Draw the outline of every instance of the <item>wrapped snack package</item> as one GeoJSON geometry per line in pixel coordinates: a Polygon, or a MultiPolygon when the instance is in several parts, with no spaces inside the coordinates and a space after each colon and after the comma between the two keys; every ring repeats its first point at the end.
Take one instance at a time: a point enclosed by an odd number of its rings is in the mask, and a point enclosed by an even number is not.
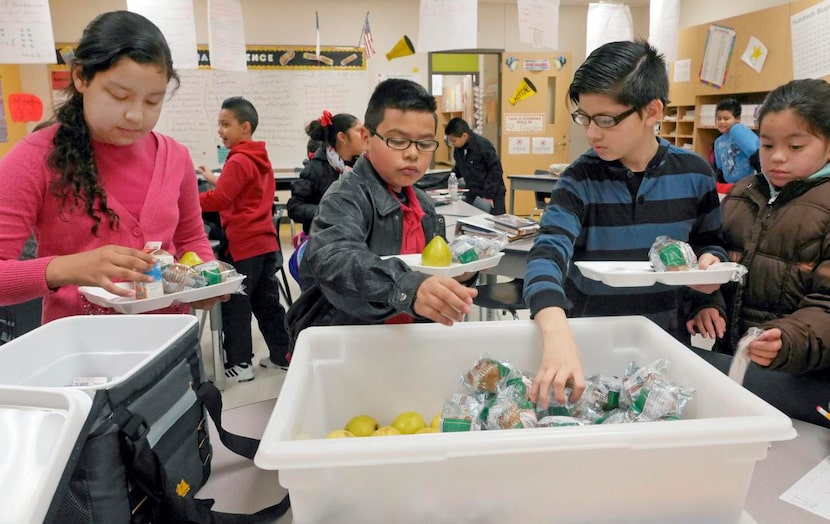
{"type": "Polygon", "coordinates": [[[473,431],[481,429],[480,420],[480,415],[483,408],[483,395],[454,394],[452,398],[444,404],[441,415],[441,432],[450,432],[473,431]]]}
{"type": "Polygon", "coordinates": [[[226,281],[230,278],[238,275],[234,267],[228,263],[217,260],[212,261],[200,264],[192,267],[206,279],[209,285],[220,283],[226,281]]]}
{"type": "Polygon", "coordinates": [[[460,263],[467,263],[491,257],[503,250],[506,243],[505,238],[500,237],[496,238],[490,238],[473,235],[458,235],[450,244],[450,249],[452,253],[453,261],[460,263]]]}
{"type": "Polygon", "coordinates": [[[665,236],[659,236],[652,246],[649,252],[649,259],[655,271],[687,271],[696,267],[697,263],[697,257],[689,244],[684,242],[671,239],[665,236]]]}
{"type": "Polygon", "coordinates": [[[501,379],[507,375],[510,369],[507,364],[501,362],[491,358],[484,356],[462,377],[462,381],[472,392],[482,392],[496,394],[499,390],[501,379]]]}
{"type": "Polygon", "coordinates": [[[173,293],[196,288],[204,287],[208,285],[207,281],[202,274],[194,269],[182,264],[170,264],[162,269],[162,280],[165,294],[173,293]]]}

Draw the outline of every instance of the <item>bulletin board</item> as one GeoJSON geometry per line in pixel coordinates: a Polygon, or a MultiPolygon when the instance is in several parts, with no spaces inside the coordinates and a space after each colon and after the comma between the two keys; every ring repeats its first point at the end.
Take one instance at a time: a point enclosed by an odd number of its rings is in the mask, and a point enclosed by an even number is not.
{"type": "Polygon", "coordinates": [[[0,102],[2,102],[0,109],[0,158],[13,147],[17,141],[24,137],[26,133],[26,127],[24,123],[13,121],[10,111],[9,98],[11,94],[21,92],[21,82],[18,65],[6,65],[0,64],[0,102]]]}
{"type": "Polygon", "coordinates": [[[277,169],[288,169],[302,165],[302,160],[307,157],[306,146],[308,139],[304,129],[310,121],[319,117],[325,108],[333,114],[344,112],[352,114],[363,120],[370,92],[368,74],[362,56],[362,51],[350,48],[322,48],[323,54],[336,57],[342,53],[347,59],[352,51],[360,55],[358,65],[349,67],[301,65],[284,67],[277,64],[272,67],[267,64],[252,65],[249,52],[248,72],[234,72],[206,69],[178,71],[182,86],[166,101],[156,130],[172,137],[188,147],[195,165],[219,166],[217,150],[221,144],[217,132],[217,118],[223,99],[234,96],[243,96],[253,103],[259,115],[259,125],[254,134],[254,140],[265,141],[272,165],[277,169]]]}

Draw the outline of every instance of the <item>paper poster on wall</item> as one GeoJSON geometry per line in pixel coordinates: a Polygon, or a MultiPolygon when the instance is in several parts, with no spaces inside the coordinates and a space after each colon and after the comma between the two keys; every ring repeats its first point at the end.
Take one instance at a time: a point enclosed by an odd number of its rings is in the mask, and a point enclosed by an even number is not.
{"type": "Polygon", "coordinates": [[[192,0],[127,0],[127,10],[140,14],[152,21],[161,31],[165,37],[171,50],[173,61],[177,69],[194,69],[198,67],[197,55],[195,51],[197,42],[192,0]]]}
{"type": "Polygon", "coordinates": [[[757,72],[761,74],[768,51],[766,46],[759,40],[753,36],[751,36],[748,45],[741,58],[742,61],[746,63],[757,72]]]}
{"type": "Polygon", "coordinates": [[[16,64],[55,63],[55,59],[53,31],[48,0],[27,0],[25,1],[0,1],[0,10],[3,14],[0,18],[0,64],[16,64]]]}
{"type": "Polygon", "coordinates": [[[553,137],[532,137],[532,154],[554,154],[554,141],[553,137]]]}
{"type": "Polygon", "coordinates": [[[508,153],[512,155],[519,155],[530,154],[531,142],[529,137],[509,137],[508,142],[508,153]]]}
{"type": "Polygon", "coordinates": [[[690,81],[690,77],[691,59],[685,59],[681,60],[674,61],[674,69],[673,82],[676,83],[686,82],[690,81]]]}
{"type": "Polygon", "coordinates": [[[736,33],[735,29],[715,24],[712,24],[709,28],[705,45],[703,59],[700,72],[700,79],[702,83],[712,85],[713,87],[720,88],[724,85],[728,66],[735,43],[736,33]]]}
{"type": "Polygon", "coordinates": [[[8,129],[6,120],[5,115],[5,108],[3,96],[2,83],[2,78],[0,78],[0,143],[4,143],[8,142],[8,129]]]}
{"type": "Polygon", "coordinates": [[[545,128],[545,113],[504,113],[504,133],[509,134],[535,134],[542,133],[545,128]]]}
{"type": "Polygon", "coordinates": [[[550,70],[550,60],[546,59],[525,59],[524,62],[524,69],[528,71],[543,71],[550,70]]]}
{"type": "Polygon", "coordinates": [[[517,0],[519,35],[519,41],[525,43],[554,50],[558,49],[558,35],[560,0],[517,0]]]}
{"type": "Polygon", "coordinates": [[[420,0],[419,19],[419,31],[417,43],[418,53],[459,49],[474,49],[478,47],[477,41],[478,27],[478,0],[420,0]]]}
{"type": "MultiPolygon", "coordinates": [[[[211,51],[211,69],[233,71],[247,71],[246,56],[245,35],[240,0],[208,0],[208,21],[209,47],[211,51]]],[[[315,58],[321,55],[316,51],[315,58]]]]}
{"type": "Polygon", "coordinates": [[[827,51],[830,47],[830,31],[826,30],[830,22],[830,0],[826,0],[791,16],[791,41],[793,72],[793,79],[818,78],[830,75],[830,55],[827,51]]]}
{"type": "Polygon", "coordinates": [[[599,47],[609,42],[634,40],[633,22],[629,6],[619,3],[608,3],[590,3],[588,7],[586,42],[586,56],[599,47]]]}
{"type": "Polygon", "coordinates": [[[680,0],[651,0],[649,4],[649,42],[655,47],[664,55],[667,62],[669,62],[677,59],[678,51],[678,38],[680,26],[679,20],[680,6],[679,8],[680,0]]]}
{"type": "Polygon", "coordinates": [[[12,122],[19,123],[32,122],[36,122],[40,121],[43,115],[43,104],[39,97],[35,95],[27,93],[13,93],[9,95],[9,112],[12,122]]]}

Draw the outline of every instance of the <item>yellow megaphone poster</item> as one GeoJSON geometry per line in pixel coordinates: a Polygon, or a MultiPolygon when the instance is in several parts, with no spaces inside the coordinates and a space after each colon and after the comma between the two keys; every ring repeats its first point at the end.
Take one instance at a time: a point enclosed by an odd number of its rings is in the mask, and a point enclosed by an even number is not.
{"type": "Polygon", "coordinates": [[[536,94],[537,90],[533,83],[526,77],[523,77],[522,81],[518,87],[515,92],[509,99],[509,103],[512,105],[516,105],[516,103],[535,94],[536,94]]]}
{"type": "Polygon", "coordinates": [[[414,46],[408,36],[404,35],[386,55],[387,60],[389,60],[414,54],[415,52],[414,46]]]}

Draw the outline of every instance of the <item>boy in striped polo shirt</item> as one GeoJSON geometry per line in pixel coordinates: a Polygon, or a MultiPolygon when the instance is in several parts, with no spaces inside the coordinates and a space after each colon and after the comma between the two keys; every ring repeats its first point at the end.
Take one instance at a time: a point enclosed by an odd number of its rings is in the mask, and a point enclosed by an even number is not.
{"type": "MultiPolygon", "coordinates": [[[[613,42],[596,49],[576,71],[568,95],[575,109],[571,116],[576,124],[583,126],[591,148],[570,165],[557,184],[541,222],[541,230],[528,257],[523,298],[543,335],[543,358],[530,396],[546,406],[549,389],[553,386],[556,400],[564,403],[566,383],[574,385],[571,400],[579,398],[586,385],[578,349],[566,320],[566,308],[570,317],[621,315],[644,315],[678,338],[688,336],[687,320],[696,319],[709,336],[722,336],[726,320],[707,295],[684,287],[670,287],[660,284],[642,288],[613,288],[583,277],[572,262],[584,260],[645,261],[656,238],[661,235],[689,243],[699,258],[701,268],[726,257],[721,235],[721,215],[714,174],[707,162],[693,152],[686,151],[656,137],[654,129],[668,100],[668,82],[665,60],[648,42],[613,42]],[[682,307],[686,299],[694,302],[692,309],[682,307]]],[[[697,288],[708,293],[717,288],[697,288]]]]}

